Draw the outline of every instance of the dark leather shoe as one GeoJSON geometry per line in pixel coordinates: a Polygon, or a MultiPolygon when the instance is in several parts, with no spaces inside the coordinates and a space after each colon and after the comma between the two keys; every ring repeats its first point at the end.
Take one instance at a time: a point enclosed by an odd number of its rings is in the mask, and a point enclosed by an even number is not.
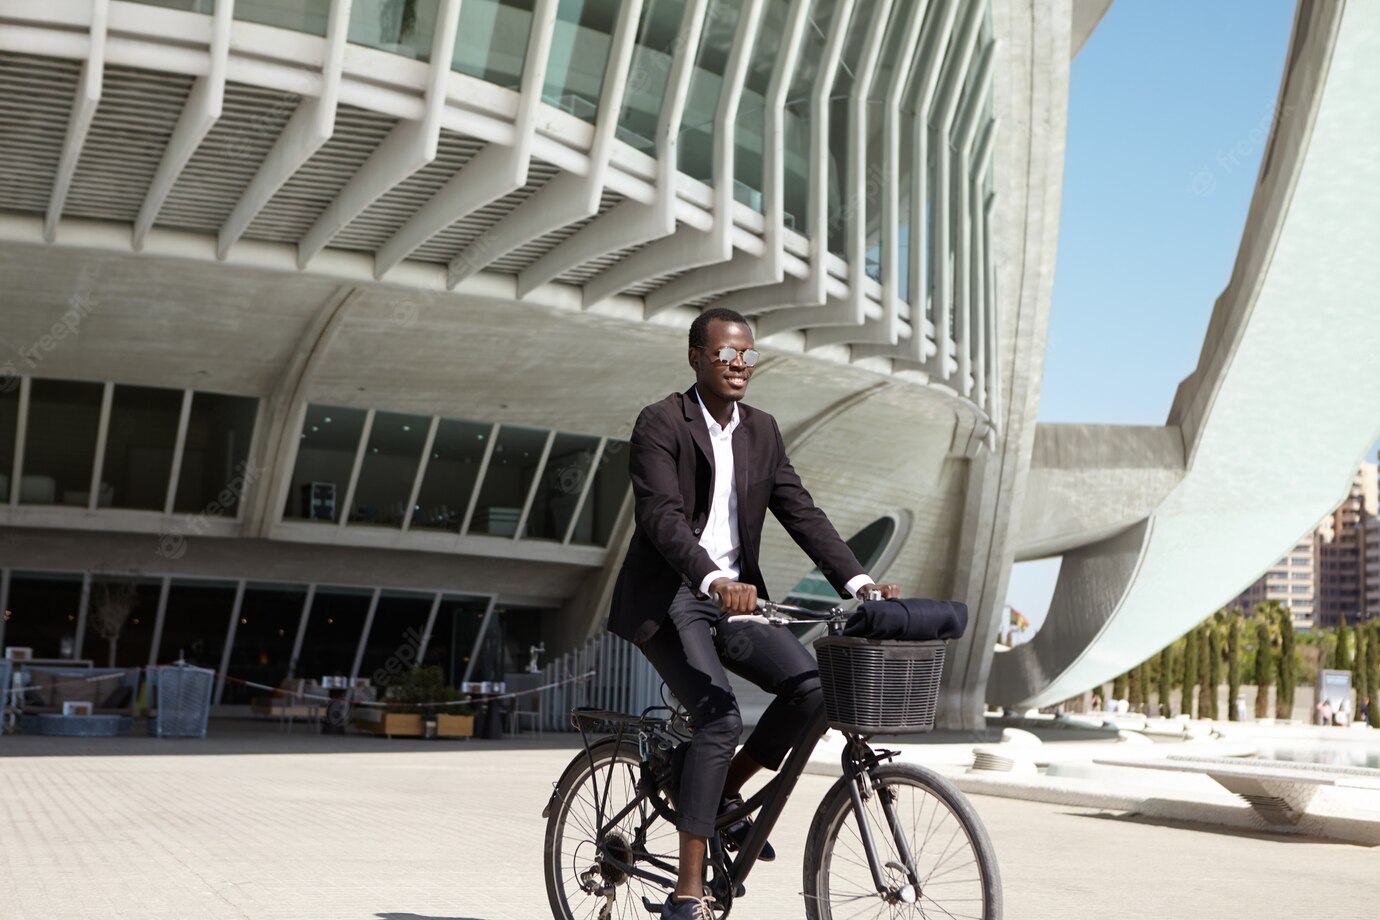
{"type": "MultiPolygon", "coordinates": [[[[745,842],[752,826],[752,819],[745,817],[723,829],[721,833],[726,848],[731,851],[737,852],[745,842]]],[[[740,796],[724,797],[721,801],[720,814],[742,805],[744,800],[740,796]]],[[[765,842],[758,857],[758,861],[767,862],[775,860],[776,856],[774,849],[769,842],[765,842]]]]}

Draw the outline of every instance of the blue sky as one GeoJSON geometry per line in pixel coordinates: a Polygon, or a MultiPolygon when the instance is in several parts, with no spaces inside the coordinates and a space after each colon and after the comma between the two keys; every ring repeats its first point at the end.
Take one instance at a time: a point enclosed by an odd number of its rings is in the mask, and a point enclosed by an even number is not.
{"type": "MultiPolygon", "coordinates": [[[[1194,369],[1214,302],[1230,277],[1278,92],[1295,5],[1294,0],[1116,0],[1072,63],[1062,213],[1039,421],[1159,425],[1165,423],[1177,384],[1194,369]]],[[[1036,623],[1042,622],[1057,573],[1057,560],[1017,565],[1006,600],[1036,623]]]]}

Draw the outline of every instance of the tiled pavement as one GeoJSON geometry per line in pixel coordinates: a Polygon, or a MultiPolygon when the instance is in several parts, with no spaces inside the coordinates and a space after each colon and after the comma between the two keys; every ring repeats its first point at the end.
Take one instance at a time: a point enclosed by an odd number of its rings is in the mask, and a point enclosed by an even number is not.
{"type": "MultiPolygon", "coordinates": [[[[540,920],[548,916],[540,860],[544,823],[539,814],[560,770],[573,754],[573,738],[548,736],[541,742],[415,742],[252,733],[216,727],[206,740],[0,738],[0,915],[5,920],[289,918],[293,920],[540,920]]],[[[1148,822],[1080,808],[978,796],[973,800],[996,841],[1010,920],[1094,918],[1374,918],[1380,853],[1362,847],[1148,822]]],[[[753,870],[749,895],[733,911],[734,920],[800,920],[800,843],[829,778],[806,775],[773,838],[782,858],[753,870]]]]}

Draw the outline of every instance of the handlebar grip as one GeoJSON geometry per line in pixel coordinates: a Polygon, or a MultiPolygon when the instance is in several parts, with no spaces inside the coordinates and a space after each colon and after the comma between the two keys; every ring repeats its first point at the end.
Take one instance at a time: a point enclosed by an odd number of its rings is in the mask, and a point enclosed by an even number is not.
{"type": "Polygon", "coordinates": [[[732,615],[727,618],[727,622],[731,623],[746,622],[754,622],[766,625],[771,625],[771,620],[765,616],[758,614],[753,614],[749,615],[732,615]]]}

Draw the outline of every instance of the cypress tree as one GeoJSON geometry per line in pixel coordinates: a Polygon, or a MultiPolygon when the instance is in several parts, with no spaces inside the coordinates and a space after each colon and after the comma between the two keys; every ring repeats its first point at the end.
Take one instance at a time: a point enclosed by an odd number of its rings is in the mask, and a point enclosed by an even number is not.
{"type": "MultiPolygon", "coordinates": [[[[1370,634],[1367,644],[1368,679],[1367,683],[1373,697],[1375,689],[1380,683],[1380,620],[1371,620],[1370,625],[1370,634]]],[[[1380,705],[1372,698],[1369,708],[1368,723],[1372,728],[1380,728],[1380,705]]]]}
{"type": "Polygon", "coordinates": [[[1194,703],[1194,693],[1199,681],[1198,675],[1200,660],[1198,626],[1187,634],[1184,655],[1183,687],[1182,691],[1181,712],[1193,719],[1197,715],[1194,703]]]}
{"type": "Polygon", "coordinates": [[[1173,682],[1172,659],[1172,643],[1162,649],[1159,658],[1158,689],[1160,714],[1166,718],[1172,717],[1171,695],[1173,682]]]}
{"type": "MultiPolygon", "coordinates": [[[[1222,636],[1222,624],[1215,620],[1210,626],[1208,647],[1209,651],[1209,717],[1213,719],[1221,718],[1218,707],[1218,689],[1221,684],[1223,675],[1222,636]]],[[[1230,709],[1230,700],[1227,705],[1230,709]]]]}
{"type": "Polygon", "coordinates": [[[1353,661],[1351,653],[1351,632],[1343,616],[1336,632],[1336,644],[1333,667],[1338,670],[1353,670],[1353,661]]]}
{"type": "Polygon", "coordinates": [[[1127,674],[1127,698],[1132,712],[1139,712],[1144,702],[1143,690],[1144,684],[1143,679],[1144,667],[1143,662],[1134,668],[1127,674]]]}
{"type": "Polygon", "coordinates": [[[1118,700],[1127,698],[1128,675],[1124,673],[1117,676],[1113,681],[1112,698],[1118,700]]]}
{"type": "Polygon", "coordinates": [[[1359,699],[1368,697],[1371,691],[1367,665],[1367,632],[1365,624],[1358,623],[1354,631],[1355,646],[1354,653],[1354,681],[1359,699]]]}
{"type": "Polygon", "coordinates": [[[1215,718],[1213,702],[1215,694],[1211,681],[1211,638],[1213,631],[1213,623],[1209,620],[1200,626],[1199,647],[1200,662],[1199,667],[1200,682],[1198,702],[1198,717],[1206,719],[1215,718]]]}
{"type": "Polygon", "coordinates": [[[1275,670],[1272,651],[1271,630],[1267,619],[1261,615],[1256,621],[1256,653],[1255,682],[1257,689],[1257,695],[1255,705],[1255,718],[1260,719],[1267,717],[1269,689],[1274,683],[1275,670]]]}
{"type": "Polygon", "coordinates": [[[1228,689],[1227,702],[1229,719],[1233,721],[1239,719],[1235,702],[1240,692],[1242,677],[1243,622],[1239,611],[1233,611],[1228,622],[1227,649],[1227,673],[1228,689]]]}
{"type": "Polygon", "coordinates": [[[1278,660],[1279,688],[1277,699],[1276,714],[1277,718],[1287,720],[1292,717],[1296,676],[1296,665],[1295,632],[1293,626],[1291,612],[1286,608],[1278,608],[1276,612],[1278,617],[1281,641],[1280,655],[1278,660]]]}

